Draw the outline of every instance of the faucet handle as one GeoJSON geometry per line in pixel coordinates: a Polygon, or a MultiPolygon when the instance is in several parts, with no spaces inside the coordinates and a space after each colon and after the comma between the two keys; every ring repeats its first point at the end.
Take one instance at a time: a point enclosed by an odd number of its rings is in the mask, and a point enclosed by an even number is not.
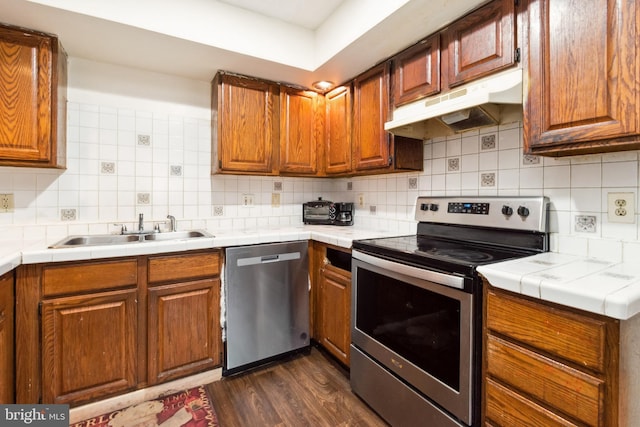
{"type": "Polygon", "coordinates": [[[120,228],[120,232],[121,234],[125,234],[127,232],[127,228],[125,224],[121,223],[115,223],[112,225],[117,226],[121,227],[120,228]]]}

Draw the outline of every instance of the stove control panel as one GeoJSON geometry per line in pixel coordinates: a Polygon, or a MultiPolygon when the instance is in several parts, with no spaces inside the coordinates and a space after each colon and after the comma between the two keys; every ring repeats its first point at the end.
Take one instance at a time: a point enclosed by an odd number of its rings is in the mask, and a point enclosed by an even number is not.
{"type": "Polygon", "coordinates": [[[416,204],[415,219],[421,222],[430,222],[504,228],[548,232],[547,223],[549,200],[545,197],[485,197],[472,196],[468,197],[418,197],[416,204]]]}
{"type": "Polygon", "coordinates": [[[448,202],[448,213],[458,213],[473,214],[488,215],[490,203],[488,203],[462,202],[448,202]]]}

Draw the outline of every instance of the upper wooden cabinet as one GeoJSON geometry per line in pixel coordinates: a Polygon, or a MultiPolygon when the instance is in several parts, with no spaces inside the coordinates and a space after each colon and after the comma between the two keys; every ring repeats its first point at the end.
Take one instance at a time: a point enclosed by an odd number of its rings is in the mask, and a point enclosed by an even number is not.
{"type": "Polygon", "coordinates": [[[303,90],[285,86],[280,86],[280,156],[279,171],[283,174],[308,175],[316,175],[318,171],[318,150],[321,146],[323,129],[323,115],[322,106],[323,97],[316,92],[303,90]]]}
{"type": "Polygon", "coordinates": [[[390,106],[390,60],[369,70],[355,79],[353,84],[354,90],[352,142],[352,150],[353,154],[352,167],[353,174],[374,173],[381,173],[423,170],[423,140],[394,136],[384,130],[384,124],[387,120],[390,106]]]}
{"type": "Polygon", "coordinates": [[[640,94],[639,85],[640,55],[638,55],[638,2],[634,0],[586,0],[578,4],[560,0],[531,0],[529,4],[529,47],[525,58],[528,68],[528,93],[525,97],[524,132],[525,149],[528,153],[557,156],[634,149],[640,148],[640,94]]]}
{"type": "Polygon", "coordinates": [[[279,87],[276,83],[219,72],[215,77],[212,84],[212,171],[218,173],[275,175],[278,171],[278,141],[280,128],[279,87]]]}
{"type": "Polygon", "coordinates": [[[55,36],[15,27],[0,26],[0,166],[64,167],[66,163],[66,89],[67,81],[66,54],[55,36]]]}
{"type": "Polygon", "coordinates": [[[441,91],[440,76],[440,33],[431,36],[399,54],[393,59],[394,67],[394,79],[393,92],[394,106],[398,106],[415,100],[419,98],[436,94],[441,91]]]}
{"type": "Polygon", "coordinates": [[[516,33],[515,28],[515,0],[495,0],[480,8],[450,25],[444,32],[443,36],[447,49],[448,62],[446,69],[448,86],[453,87],[506,68],[515,64],[516,33]]]}
{"type": "Polygon", "coordinates": [[[391,165],[390,152],[390,134],[384,130],[384,124],[387,120],[389,106],[390,62],[385,62],[357,77],[354,81],[353,128],[353,170],[358,171],[386,168],[391,165]]]}
{"type": "Polygon", "coordinates": [[[352,118],[352,93],[350,85],[346,85],[337,88],[329,92],[325,96],[325,117],[324,164],[324,171],[327,175],[342,174],[346,174],[351,171],[352,153],[351,144],[352,146],[351,134],[352,118]]]}

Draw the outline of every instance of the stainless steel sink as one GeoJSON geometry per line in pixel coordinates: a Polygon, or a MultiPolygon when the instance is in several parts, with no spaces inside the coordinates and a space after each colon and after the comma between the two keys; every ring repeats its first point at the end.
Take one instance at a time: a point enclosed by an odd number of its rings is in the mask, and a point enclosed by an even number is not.
{"type": "Polygon", "coordinates": [[[86,246],[111,245],[119,244],[134,243],[140,242],[141,238],[141,235],[135,235],[90,235],[70,236],[50,246],[50,248],[64,248],[86,246]]]}
{"type": "Polygon", "coordinates": [[[67,248],[88,246],[111,245],[127,244],[154,241],[159,241],[180,240],[207,237],[215,237],[204,230],[192,230],[190,231],[182,231],[159,233],[135,234],[120,234],[98,235],[86,235],[70,236],[48,247],[51,248],[67,248]]]}
{"type": "Polygon", "coordinates": [[[197,238],[208,237],[215,237],[204,230],[192,230],[190,231],[185,231],[165,232],[149,234],[144,235],[144,239],[148,241],[156,241],[177,240],[197,238]]]}

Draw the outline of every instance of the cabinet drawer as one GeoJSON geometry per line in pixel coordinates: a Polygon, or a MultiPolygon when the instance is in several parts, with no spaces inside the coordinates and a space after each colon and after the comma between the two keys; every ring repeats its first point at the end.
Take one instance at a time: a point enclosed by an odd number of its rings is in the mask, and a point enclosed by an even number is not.
{"type": "Polygon", "coordinates": [[[134,258],[125,260],[86,263],[71,265],[51,265],[43,267],[42,278],[42,291],[44,297],[74,293],[80,293],[119,288],[137,285],[137,262],[134,258]]]}
{"type": "Polygon", "coordinates": [[[487,370],[488,374],[513,387],[589,425],[602,425],[599,421],[599,414],[605,413],[601,405],[604,401],[605,386],[603,381],[550,359],[491,335],[487,336],[487,370]]]}
{"type": "Polygon", "coordinates": [[[576,424],[555,414],[554,413],[499,384],[488,378],[486,384],[486,411],[487,425],[499,427],[563,427],[576,426],[576,424]]]}
{"type": "Polygon", "coordinates": [[[566,310],[561,310],[547,305],[524,299],[520,296],[517,298],[490,290],[487,295],[487,328],[554,355],[575,363],[579,366],[601,372],[605,372],[607,339],[613,340],[618,338],[611,336],[607,337],[607,322],[566,310]]]}
{"type": "Polygon", "coordinates": [[[149,283],[155,283],[172,281],[177,280],[186,280],[219,275],[220,271],[220,255],[218,251],[205,253],[178,255],[156,256],[149,258],[149,283]]]}

